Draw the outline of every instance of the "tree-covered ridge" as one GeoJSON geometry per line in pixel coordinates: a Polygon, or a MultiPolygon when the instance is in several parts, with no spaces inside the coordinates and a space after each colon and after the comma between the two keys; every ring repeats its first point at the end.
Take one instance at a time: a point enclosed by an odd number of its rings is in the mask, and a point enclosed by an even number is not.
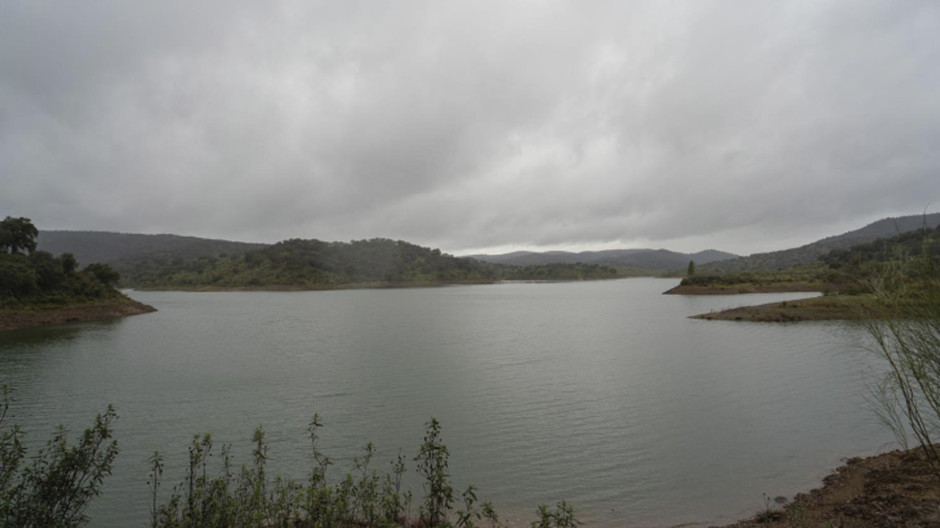
{"type": "Polygon", "coordinates": [[[323,288],[357,286],[412,285],[489,282],[504,280],[580,280],[615,278],[621,276],[620,271],[612,267],[593,264],[556,264],[540,266],[509,266],[486,263],[472,258],[461,258],[406,242],[376,238],[349,242],[326,242],[318,240],[292,239],[240,255],[217,257],[213,256],[174,262],[135,276],[133,286],[160,288],[323,288]]]}
{"type": "Polygon", "coordinates": [[[55,254],[66,252],[73,253],[80,262],[104,262],[121,274],[123,284],[135,284],[137,277],[151,274],[156,270],[172,266],[179,266],[188,261],[203,258],[234,256],[269,245],[165,234],[135,234],[111,232],[40,230],[36,248],[55,254]]]}
{"type": "Polygon", "coordinates": [[[497,272],[501,280],[546,281],[611,279],[624,276],[621,271],[608,265],[576,263],[571,264],[561,263],[553,263],[542,265],[514,266],[497,266],[497,272]]]}
{"type": "Polygon", "coordinates": [[[57,257],[46,251],[36,250],[36,237],[38,232],[29,219],[6,217],[0,224],[0,308],[14,308],[37,304],[56,305],[120,296],[114,287],[120,276],[106,264],[92,264],[80,271],[78,262],[71,253],[64,253],[57,257]]]}
{"type": "Polygon", "coordinates": [[[888,287],[887,281],[897,282],[892,288],[912,292],[916,290],[935,289],[940,273],[940,226],[929,228],[926,223],[922,228],[850,247],[832,249],[809,265],[799,265],[773,271],[745,271],[717,273],[710,269],[686,276],[679,287],[699,287],[732,292],[749,291],[787,291],[818,291],[847,294],[870,294],[888,287]]]}
{"type": "Polygon", "coordinates": [[[885,262],[902,258],[906,259],[921,257],[925,257],[927,262],[932,262],[940,259],[940,226],[932,228],[925,227],[921,229],[900,234],[889,238],[879,239],[869,243],[857,245],[847,249],[836,249],[818,259],[832,269],[843,269],[848,267],[857,266],[867,262],[885,262]]]}
{"type": "Polygon", "coordinates": [[[237,256],[200,258],[155,270],[150,274],[138,277],[138,285],[148,287],[258,287],[285,286],[310,288],[377,283],[400,284],[491,281],[497,278],[492,267],[478,261],[457,258],[434,249],[425,248],[405,242],[379,238],[348,242],[326,242],[318,240],[291,239],[237,256]]]}
{"type": "Polygon", "coordinates": [[[933,228],[940,225],[940,212],[926,215],[913,215],[894,218],[886,218],[869,224],[862,228],[839,235],[828,237],[800,247],[778,251],[754,254],[746,257],[705,264],[698,271],[711,274],[753,271],[774,271],[800,266],[810,266],[834,250],[847,250],[861,244],[868,244],[880,239],[887,239],[903,233],[916,233],[925,227],[933,228]]]}

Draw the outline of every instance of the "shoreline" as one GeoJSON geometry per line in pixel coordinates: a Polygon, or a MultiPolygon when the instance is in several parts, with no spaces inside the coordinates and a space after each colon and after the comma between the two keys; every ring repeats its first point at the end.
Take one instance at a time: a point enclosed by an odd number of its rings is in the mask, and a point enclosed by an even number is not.
{"type": "Polygon", "coordinates": [[[279,285],[233,286],[193,286],[135,287],[130,289],[138,291],[170,291],[193,292],[276,292],[309,291],[326,291],[360,289],[389,289],[412,288],[424,288],[484,284],[494,284],[501,281],[485,280],[478,281],[456,281],[416,282],[394,283],[385,282],[361,283],[302,285],[293,285],[289,284],[279,285]]]}
{"type": "Polygon", "coordinates": [[[876,315],[881,311],[872,296],[826,296],[820,295],[815,297],[730,308],[718,311],[688,316],[693,319],[728,321],[760,322],[836,321],[855,321],[876,315]]]}
{"type": "Polygon", "coordinates": [[[0,309],[0,331],[8,331],[43,326],[75,322],[82,322],[106,320],[153,312],[157,309],[126,297],[110,300],[54,307],[33,307],[22,309],[0,309]]]}
{"type": "Polygon", "coordinates": [[[926,526],[940,526],[940,474],[925,460],[921,447],[904,450],[897,450],[864,458],[858,457],[851,458],[823,479],[821,486],[808,492],[798,494],[792,499],[766,497],[767,507],[748,519],[725,525],[711,526],[709,528],[785,528],[789,527],[816,528],[852,527],[857,528],[926,526]]]}
{"type": "Polygon", "coordinates": [[[759,293],[778,293],[797,292],[816,293],[823,289],[822,285],[817,283],[795,282],[758,284],[750,283],[720,284],[698,285],[684,285],[680,284],[664,292],[663,295],[729,295],[759,293]]]}

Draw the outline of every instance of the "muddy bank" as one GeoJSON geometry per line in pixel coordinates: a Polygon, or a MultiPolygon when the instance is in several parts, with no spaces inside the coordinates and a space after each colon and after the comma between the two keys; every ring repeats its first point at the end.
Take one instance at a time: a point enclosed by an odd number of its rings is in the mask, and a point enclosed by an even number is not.
{"type": "Polygon", "coordinates": [[[19,310],[0,310],[0,332],[15,329],[73,322],[105,320],[157,311],[154,307],[126,298],[120,298],[100,302],[49,308],[31,308],[19,310]]]}
{"type": "Polygon", "coordinates": [[[729,525],[723,528],[751,528],[755,527],[778,528],[791,527],[818,528],[932,527],[940,527],[940,480],[935,470],[926,461],[920,449],[896,451],[866,458],[853,458],[824,479],[822,487],[796,496],[792,501],[770,498],[766,508],[750,519],[729,525]]]}

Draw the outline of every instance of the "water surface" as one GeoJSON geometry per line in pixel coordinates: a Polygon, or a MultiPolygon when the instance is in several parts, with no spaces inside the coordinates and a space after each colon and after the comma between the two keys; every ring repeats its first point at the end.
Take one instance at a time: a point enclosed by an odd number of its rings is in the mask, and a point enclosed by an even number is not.
{"type": "Polygon", "coordinates": [[[521,521],[539,504],[568,500],[588,525],[668,526],[688,522],[716,523],[738,519],[764,506],[762,495],[789,495],[810,489],[844,457],[872,453],[887,446],[891,436],[872,418],[864,399],[864,355],[853,342],[853,330],[836,323],[760,324],[693,320],[686,316],[730,306],[804,297],[806,293],[686,297],[661,295],[675,280],[631,279],[604,282],[522,283],[437,288],[300,292],[131,292],[133,297],[158,308],[158,312],[120,320],[0,333],[0,382],[16,388],[18,420],[39,439],[61,424],[80,430],[111,402],[120,412],[115,433],[122,448],[113,474],[91,511],[93,527],[147,526],[147,458],[157,448],[168,457],[167,486],[183,478],[181,465],[192,434],[211,431],[217,443],[231,443],[243,454],[256,425],[267,431],[273,469],[301,479],[310,465],[305,429],[314,411],[324,417],[323,448],[343,472],[367,440],[378,445],[377,465],[383,471],[400,450],[413,458],[430,415],[441,420],[457,489],[473,483],[504,517],[521,521]]]}

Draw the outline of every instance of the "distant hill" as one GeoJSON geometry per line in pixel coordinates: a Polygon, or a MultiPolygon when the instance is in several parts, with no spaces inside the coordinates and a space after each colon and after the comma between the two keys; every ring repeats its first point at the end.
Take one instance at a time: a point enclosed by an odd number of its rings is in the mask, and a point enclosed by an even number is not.
{"type": "Polygon", "coordinates": [[[684,269],[692,259],[699,265],[722,260],[738,258],[735,254],[714,250],[707,250],[691,254],[675,252],[663,249],[623,249],[619,250],[588,251],[575,253],[562,251],[536,252],[525,251],[494,255],[479,254],[467,257],[491,263],[519,266],[557,264],[573,264],[577,263],[636,268],[657,272],[666,272],[684,269]]]}
{"type": "Polygon", "coordinates": [[[788,268],[793,266],[813,264],[818,259],[834,250],[845,250],[857,245],[870,243],[878,239],[887,238],[926,227],[933,228],[940,225],[940,212],[928,215],[915,215],[893,218],[886,218],[869,224],[862,228],[839,235],[825,238],[797,248],[765,253],[760,253],[725,261],[715,262],[697,267],[700,272],[716,272],[769,271],[788,268]]]}
{"type": "Polygon", "coordinates": [[[165,234],[154,235],[91,231],[48,230],[39,232],[37,239],[37,248],[58,255],[65,252],[72,253],[82,264],[106,263],[121,274],[125,282],[133,282],[140,275],[155,267],[160,267],[193,259],[241,255],[249,251],[264,248],[268,245],[165,234]]]}
{"type": "Polygon", "coordinates": [[[239,255],[220,257],[204,257],[153,269],[137,278],[138,285],[148,287],[171,288],[324,288],[360,285],[402,285],[462,282],[491,282],[499,278],[493,266],[474,260],[454,257],[433,249],[418,246],[402,241],[376,239],[346,242],[326,242],[318,240],[291,239],[239,255]]]}

